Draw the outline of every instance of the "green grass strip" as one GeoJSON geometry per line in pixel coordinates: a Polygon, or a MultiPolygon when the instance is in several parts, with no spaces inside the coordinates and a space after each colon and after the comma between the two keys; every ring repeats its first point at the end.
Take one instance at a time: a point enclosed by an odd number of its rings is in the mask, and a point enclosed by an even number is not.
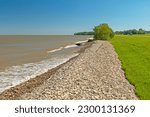
{"type": "Polygon", "coordinates": [[[136,90],[136,95],[141,99],[147,100],[150,99],[150,35],[125,35],[116,35],[114,39],[111,40],[111,42],[115,49],[118,54],[119,58],[121,61],[123,70],[125,71],[126,78],[128,79],[131,84],[135,86],[136,90]]]}

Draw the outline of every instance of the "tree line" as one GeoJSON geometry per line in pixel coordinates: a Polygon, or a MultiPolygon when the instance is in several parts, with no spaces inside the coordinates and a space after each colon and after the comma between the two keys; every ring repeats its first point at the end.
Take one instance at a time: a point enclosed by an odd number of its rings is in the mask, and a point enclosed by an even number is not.
{"type": "MultiPolygon", "coordinates": [[[[135,29],[126,30],[122,31],[116,31],[113,33],[118,34],[127,35],[140,34],[150,34],[150,31],[146,31],[141,28],[139,30],[135,29]]],[[[75,35],[95,35],[95,32],[93,31],[89,31],[91,32],[79,32],[73,34],[75,35]]]]}
{"type": "Polygon", "coordinates": [[[102,23],[104,24],[101,24],[97,26],[96,25],[93,29],[93,31],[89,32],[80,32],[73,34],[76,35],[94,35],[94,39],[97,40],[108,40],[113,38],[115,34],[128,35],[143,34],[147,34],[149,33],[150,35],[150,31],[146,31],[141,28],[137,30],[137,29],[126,30],[122,31],[118,31],[114,32],[111,27],[108,27],[110,26],[106,23],[102,23]]]}
{"type": "Polygon", "coordinates": [[[75,35],[94,35],[94,32],[92,31],[90,32],[79,32],[73,34],[75,35]]]}
{"type": "Polygon", "coordinates": [[[141,28],[139,30],[135,29],[128,30],[120,31],[116,31],[115,34],[119,34],[128,35],[141,34],[145,34],[150,33],[150,31],[146,31],[141,28]]]}

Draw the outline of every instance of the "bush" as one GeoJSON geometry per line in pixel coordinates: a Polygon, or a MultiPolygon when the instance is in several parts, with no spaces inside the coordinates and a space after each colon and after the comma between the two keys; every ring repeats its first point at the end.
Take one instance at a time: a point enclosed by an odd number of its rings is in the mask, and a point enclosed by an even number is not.
{"type": "Polygon", "coordinates": [[[94,31],[94,38],[97,40],[108,40],[114,37],[114,33],[112,29],[107,25],[109,24],[104,24],[106,23],[102,24],[99,24],[101,25],[97,26],[93,29],[94,31]]]}

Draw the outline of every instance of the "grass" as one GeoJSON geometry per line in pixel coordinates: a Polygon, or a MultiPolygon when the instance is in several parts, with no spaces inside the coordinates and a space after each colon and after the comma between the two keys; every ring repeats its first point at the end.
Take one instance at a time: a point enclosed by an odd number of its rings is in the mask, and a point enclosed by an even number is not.
{"type": "Polygon", "coordinates": [[[120,59],[122,63],[122,67],[125,72],[126,77],[132,85],[134,85],[136,90],[135,91],[136,95],[141,99],[147,100],[150,99],[150,35],[134,35],[130,36],[126,35],[116,35],[114,39],[110,40],[113,45],[115,49],[118,54],[119,58],[120,59]]]}

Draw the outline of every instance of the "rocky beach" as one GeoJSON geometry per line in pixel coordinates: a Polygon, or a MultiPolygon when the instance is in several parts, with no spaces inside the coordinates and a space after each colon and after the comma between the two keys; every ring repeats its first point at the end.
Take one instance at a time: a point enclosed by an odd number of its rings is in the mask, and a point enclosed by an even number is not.
{"type": "Polygon", "coordinates": [[[138,99],[134,91],[134,87],[127,81],[125,77],[124,72],[121,68],[121,64],[115,51],[112,45],[107,41],[93,41],[95,42],[90,42],[85,47],[80,50],[81,51],[79,55],[71,59],[67,62],[43,74],[21,84],[15,87],[9,89],[0,94],[0,99],[4,99],[27,100],[59,100],[57,99],[64,100],[84,100],[82,99],[95,100],[134,100],[138,99]]]}

